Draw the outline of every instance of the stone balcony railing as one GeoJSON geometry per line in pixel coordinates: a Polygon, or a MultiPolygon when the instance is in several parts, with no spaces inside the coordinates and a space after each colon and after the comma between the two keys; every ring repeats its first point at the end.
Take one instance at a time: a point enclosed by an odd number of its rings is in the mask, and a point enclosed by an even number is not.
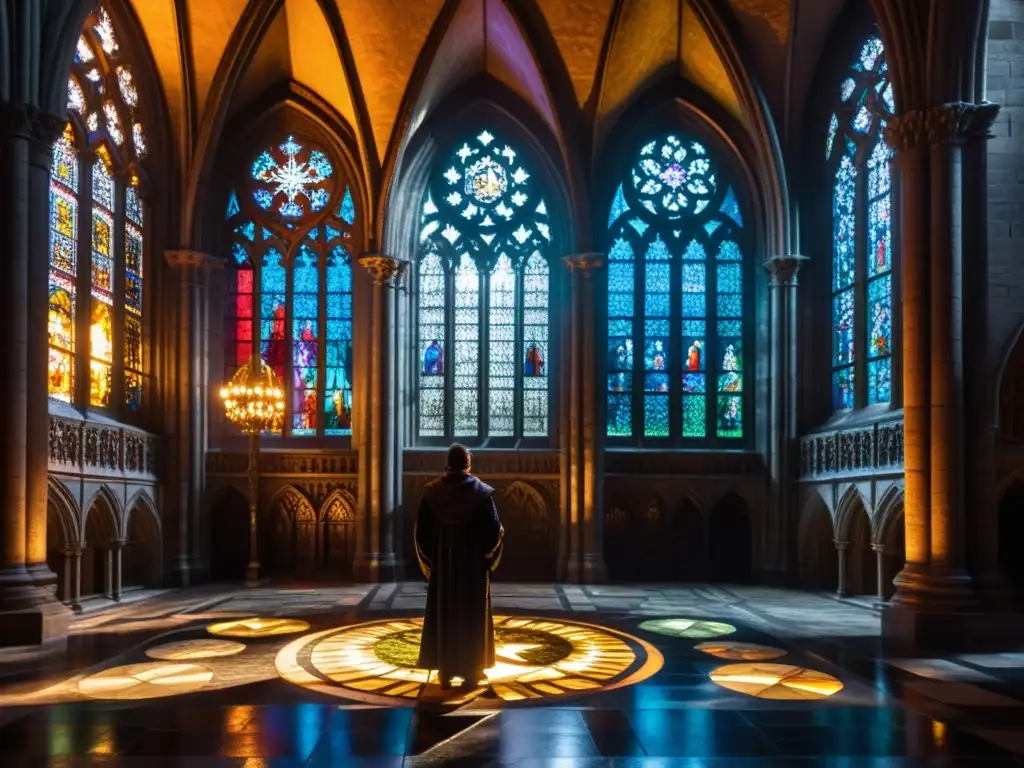
{"type": "Polygon", "coordinates": [[[902,421],[887,421],[868,425],[820,432],[803,436],[800,440],[800,481],[817,481],[825,479],[902,473],[904,461],[904,430],[902,421]]]}
{"type": "Polygon", "coordinates": [[[159,438],[140,429],[96,417],[84,417],[66,408],[68,414],[50,413],[48,432],[48,471],[55,473],[149,481],[156,481],[159,438]]]}

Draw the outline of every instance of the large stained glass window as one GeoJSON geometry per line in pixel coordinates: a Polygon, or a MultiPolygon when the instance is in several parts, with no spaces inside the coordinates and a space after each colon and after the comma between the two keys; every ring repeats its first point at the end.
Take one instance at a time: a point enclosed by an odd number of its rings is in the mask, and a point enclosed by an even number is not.
{"type": "Polygon", "coordinates": [[[246,179],[229,196],[225,219],[231,235],[231,264],[225,320],[225,377],[229,377],[256,353],[273,369],[285,388],[286,434],[292,436],[351,436],[352,420],[352,251],[356,211],[353,195],[326,152],[312,141],[291,134],[260,152],[247,169],[246,179]]]}
{"type": "Polygon", "coordinates": [[[831,355],[833,406],[835,410],[847,410],[892,400],[893,268],[893,156],[881,132],[895,108],[881,38],[873,36],[864,42],[839,86],[838,106],[830,118],[825,149],[832,180],[832,344],[831,355]]]}
{"type": "Polygon", "coordinates": [[[609,218],[606,372],[606,428],[608,437],[635,442],[734,445],[747,434],[751,372],[744,364],[748,286],[747,240],[739,202],[722,169],[704,144],[677,133],[658,137],[642,146],[613,197],[609,218]]]}
{"type": "Polygon", "coordinates": [[[419,438],[514,441],[524,438],[545,438],[549,434],[550,298],[550,271],[547,254],[552,237],[548,212],[526,159],[514,145],[487,129],[463,140],[435,170],[422,209],[417,276],[417,361],[419,388],[417,427],[419,438]]]}
{"type": "Polygon", "coordinates": [[[49,393],[54,399],[116,413],[141,409],[145,390],[145,243],[144,160],[149,150],[139,110],[140,98],[130,66],[123,55],[112,20],[102,6],[88,15],[78,42],[67,87],[68,124],[54,145],[50,179],[49,335],[49,393]]]}

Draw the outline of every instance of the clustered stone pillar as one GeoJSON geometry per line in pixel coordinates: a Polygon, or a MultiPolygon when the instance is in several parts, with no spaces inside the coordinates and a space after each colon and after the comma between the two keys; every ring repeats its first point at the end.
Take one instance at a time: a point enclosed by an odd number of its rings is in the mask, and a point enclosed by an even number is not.
{"type": "Polygon", "coordinates": [[[603,550],[603,516],[600,469],[603,432],[598,422],[597,379],[598,374],[595,364],[595,325],[593,272],[604,264],[603,254],[585,253],[566,257],[564,261],[569,269],[571,305],[568,357],[569,426],[568,473],[569,490],[568,539],[566,567],[566,580],[582,583],[603,583],[608,579],[603,550]]]}
{"type": "MultiPolygon", "coordinates": [[[[794,455],[797,433],[796,413],[797,381],[797,274],[801,263],[807,258],[796,254],[775,256],[762,263],[770,276],[770,309],[771,331],[770,362],[771,411],[769,432],[772,438],[770,454],[770,472],[774,513],[770,518],[775,522],[766,526],[763,557],[774,559],[780,581],[784,573],[796,572],[795,519],[788,511],[796,507],[794,494],[796,461],[794,455]]],[[[764,562],[761,569],[767,569],[770,563],[764,562]]]]}
{"type": "Polygon", "coordinates": [[[841,597],[849,596],[849,578],[848,553],[851,543],[848,541],[835,540],[834,543],[837,550],[838,560],[838,579],[837,594],[841,597]]]}
{"type": "Polygon", "coordinates": [[[177,466],[169,468],[176,476],[176,482],[171,485],[177,503],[172,508],[176,511],[177,531],[177,552],[175,567],[181,586],[187,586],[191,580],[191,571],[198,566],[198,528],[203,482],[206,435],[205,400],[208,391],[203,362],[208,352],[205,341],[207,337],[204,326],[206,291],[210,270],[222,264],[215,256],[192,250],[183,249],[165,252],[165,261],[179,273],[176,315],[170,342],[174,350],[173,365],[175,386],[167,391],[176,392],[176,406],[169,415],[168,432],[176,437],[177,466]]]}
{"type": "Polygon", "coordinates": [[[41,645],[57,649],[64,642],[70,613],[56,600],[54,576],[46,565],[46,469],[47,463],[46,394],[48,389],[46,367],[47,337],[40,329],[45,328],[47,241],[47,180],[50,148],[64,122],[29,105],[4,103],[0,107],[0,246],[0,327],[4,328],[5,350],[0,359],[0,381],[4,395],[0,400],[0,435],[4,436],[0,450],[0,646],[41,645]]]}
{"type": "Polygon", "coordinates": [[[394,581],[398,570],[394,542],[395,493],[394,482],[397,471],[394,444],[397,426],[394,401],[395,365],[393,350],[397,350],[394,293],[398,283],[408,266],[408,262],[379,254],[365,254],[359,261],[370,273],[373,279],[370,337],[368,342],[370,350],[368,385],[368,397],[363,398],[363,407],[369,411],[367,435],[361,441],[368,449],[367,469],[369,477],[364,486],[368,492],[368,498],[359,500],[361,514],[358,526],[354,570],[357,579],[370,582],[394,581]]]}
{"type": "Polygon", "coordinates": [[[951,102],[923,110],[908,110],[887,125],[886,139],[898,154],[902,195],[902,252],[903,382],[904,400],[906,565],[896,579],[897,592],[883,618],[886,634],[912,642],[939,641],[939,635],[961,634],[955,619],[978,608],[977,594],[965,568],[964,525],[964,348],[963,325],[962,204],[973,192],[960,184],[960,147],[971,136],[986,133],[999,108],[995,105],[951,102]]]}
{"type": "Polygon", "coordinates": [[[885,549],[883,544],[873,543],[871,547],[876,556],[876,589],[877,597],[880,602],[885,600],[886,594],[886,589],[884,584],[886,571],[885,564],[885,549]]]}

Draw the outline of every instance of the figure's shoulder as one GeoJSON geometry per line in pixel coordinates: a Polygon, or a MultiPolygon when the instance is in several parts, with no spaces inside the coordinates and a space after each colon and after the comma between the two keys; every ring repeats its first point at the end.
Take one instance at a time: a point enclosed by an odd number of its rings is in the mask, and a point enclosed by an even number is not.
{"type": "Polygon", "coordinates": [[[476,485],[476,489],[479,494],[489,497],[493,495],[495,491],[495,489],[487,484],[474,477],[476,485]]]}
{"type": "Polygon", "coordinates": [[[423,485],[423,491],[434,490],[441,486],[442,478],[436,477],[423,485]]]}

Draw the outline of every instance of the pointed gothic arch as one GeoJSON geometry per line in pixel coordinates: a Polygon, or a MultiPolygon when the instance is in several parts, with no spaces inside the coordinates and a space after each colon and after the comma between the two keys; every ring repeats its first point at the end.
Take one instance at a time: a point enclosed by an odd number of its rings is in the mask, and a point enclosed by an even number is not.
{"type": "Polygon", "coordinates": [[[804,589],[836,591],[839,584],[839,560],[835,543],[836,535],[832,516],[821,494],[815,488],[805,503],[800,516],[798,545],[799,549],[799,572],[800,584],[804,589]]]}
{"type": "Polygon", "coordinates": [[[126,516],[123,535],[124,547],[121,553],[121,588],[134,587],[156,588],[162,584],[162,544],[161,521],[155,504],[145,489],[140,489],[126,506],[126,516]]]}
{"type": "Polygon", "coordinates": [[[495,574],[496,580],[517,582],[553,580],[556,562],[555,549],[555,538],[548,506],[540,492],[533,485],[517,479],[496,492],[495,499],[499,514],[506,531],[504,542],[504,553],[501,564],[495,574]]]}
{"type": "Polygon", "coordinates": [[[318,554],[318,565],[332,578],[349,579],[354,574],[352,570],[356,540],[356,505],[355,500],[350,493],[342,489],[337,489],[328,496],[321,507],[319,515],[321,530],[322,549],[318,554]]]}

